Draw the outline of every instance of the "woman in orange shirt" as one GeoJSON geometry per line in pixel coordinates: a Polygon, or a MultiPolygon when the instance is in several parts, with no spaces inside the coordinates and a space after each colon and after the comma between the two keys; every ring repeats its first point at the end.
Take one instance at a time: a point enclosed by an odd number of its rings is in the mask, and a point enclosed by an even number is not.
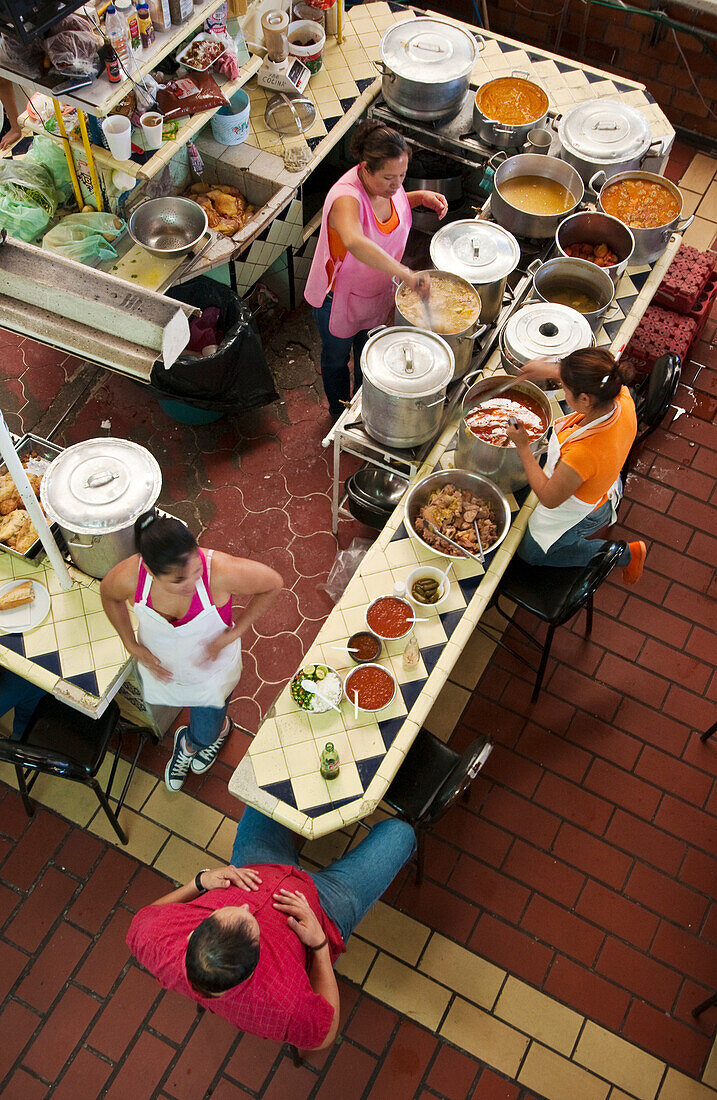
{"type": "MultiPolygon", "coordinates": [[[[633,399],[623,382],[623,370],[606,349],[585,349],[574,352],[557,363],[536,359],[525,365],[521,376],[534,380],[557,379],[563,386],[566,402],[574,413],[556,421],[550,436],[547,460],[542,469],[530,449],[529,437],[521,426],[509,428],[507,434],[519,452],[530,486],[539,499],[517,554],[529,564],[561,567],[587,564],[603,544],[590,537],[616,520],[616,508],[622,494],[620,473],[636,435],[637,425],[633,399]]],[[[636,583],[642,574],[646,553],[645,542],[638,541],[627,544],[619,561],[623,568],[623,582],[636,583]]]]}

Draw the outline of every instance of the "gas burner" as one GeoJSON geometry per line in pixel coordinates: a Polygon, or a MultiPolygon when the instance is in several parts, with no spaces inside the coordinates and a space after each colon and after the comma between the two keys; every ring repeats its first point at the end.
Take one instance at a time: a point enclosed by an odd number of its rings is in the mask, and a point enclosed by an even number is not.
{"type": "Polygon", "coordinates": [[[380,93],[368,110],[369,117],[377,118],[398,130],[416,146],[440,152],[467,166],[473,167],[485,165],[496,151],[487,146],[476,137],[463,138],[473,130],[473,100],[476,88],[472,87],[466,95],[458,110],[451,117],[425,122],[409,119],[394,112],[380,93]]]}

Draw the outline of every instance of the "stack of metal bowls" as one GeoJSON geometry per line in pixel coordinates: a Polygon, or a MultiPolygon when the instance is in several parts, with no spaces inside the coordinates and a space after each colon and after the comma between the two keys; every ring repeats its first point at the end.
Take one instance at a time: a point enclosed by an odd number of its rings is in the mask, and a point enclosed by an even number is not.
{"type": "Polygon", "coordinates": [[[360,522],[379,530],[383,528],[408,487],[408,481],[396,473],[371,465],[366,465],[346,480],[345,485],[348,507],[352,515],[360,522]]]}

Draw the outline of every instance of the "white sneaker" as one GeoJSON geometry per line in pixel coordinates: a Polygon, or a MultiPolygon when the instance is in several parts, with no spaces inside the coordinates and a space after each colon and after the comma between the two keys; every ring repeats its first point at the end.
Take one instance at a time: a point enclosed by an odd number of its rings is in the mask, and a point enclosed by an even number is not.
{"type": "Polygon", "coordinates": [[[218,738],[211,745],[198,750],[191,756],[191,768],[194,773],[201,774],[207,771],[215,761],[224,743],[230,735],[234,725],[232,719],[227,716],[223,727],[218,738]]]}
{"type": "Polygon", "coordinates": [[[165,783],[169,792],[177,792],[181,790],[196,753],[192,754],[186,751],[184,737],[187,731],[188,726],[181,726],[176,731],[174,737],[174,747],[172,755],[165,769],[165,783]]]}

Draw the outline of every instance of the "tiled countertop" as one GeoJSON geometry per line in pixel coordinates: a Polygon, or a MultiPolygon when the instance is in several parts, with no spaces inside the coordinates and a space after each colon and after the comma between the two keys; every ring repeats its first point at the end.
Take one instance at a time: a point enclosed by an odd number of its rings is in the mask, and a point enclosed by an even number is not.
{"type": "Polygon", "coordinates": [[[15,579],[33,579],[44,585],[50,593],[51,603],[49,614],[41,625],[24,633],[0,634],[0,664],[86,714],[99,717],[129,674],[133,662],[103,611],[99,593],[100,582],[71,566],[67,566],[75,586],[63,592],[47,557],[37,564],[21,560],[7,553],[0,553],[0,584],[15,579]]]}

